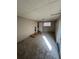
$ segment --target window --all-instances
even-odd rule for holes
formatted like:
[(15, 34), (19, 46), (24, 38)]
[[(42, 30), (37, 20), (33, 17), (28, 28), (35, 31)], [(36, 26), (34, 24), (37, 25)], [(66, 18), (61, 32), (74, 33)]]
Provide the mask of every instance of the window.
[(47, 27), (51, 26), (51, 22), (44, 22), (43, 26), (49, 26)]

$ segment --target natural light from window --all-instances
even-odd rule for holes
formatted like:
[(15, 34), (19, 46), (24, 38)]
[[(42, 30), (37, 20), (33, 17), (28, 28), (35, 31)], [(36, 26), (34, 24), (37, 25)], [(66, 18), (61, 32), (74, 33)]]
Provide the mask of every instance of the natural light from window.
[(43, 26), (51, 26), (51, 22), (44, 22)]
[(49, 49), (50, 50), (52, 50), (52, 48), (49, 42), (46, 37), (46, 36), (43, 35), (43, 38)]

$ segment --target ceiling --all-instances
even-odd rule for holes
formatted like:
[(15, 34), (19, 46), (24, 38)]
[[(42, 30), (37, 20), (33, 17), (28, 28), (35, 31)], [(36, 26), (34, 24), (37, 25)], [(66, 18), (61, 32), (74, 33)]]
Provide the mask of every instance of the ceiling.
[(44, 20), (54, 20), (60, 16), (61, 8), (61, 0), (17, 0), (17, 15), (19, 16), (33, 20), (41, 21)]

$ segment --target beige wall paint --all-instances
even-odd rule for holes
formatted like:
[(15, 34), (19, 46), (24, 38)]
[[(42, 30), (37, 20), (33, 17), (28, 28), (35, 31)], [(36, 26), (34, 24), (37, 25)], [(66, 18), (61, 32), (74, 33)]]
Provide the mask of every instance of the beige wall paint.
[(37, 27), (37, 22), (27, 19), (23, 18), (18, 16), (17, 19), (17, 42), (18, 42), (26, 38), (30, 35), (34, 33), (34, 29), (36, 25)]

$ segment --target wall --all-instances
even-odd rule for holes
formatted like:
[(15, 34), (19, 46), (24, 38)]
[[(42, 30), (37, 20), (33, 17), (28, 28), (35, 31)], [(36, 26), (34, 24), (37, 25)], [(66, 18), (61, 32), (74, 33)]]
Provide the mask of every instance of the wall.
[(56, 40), (60, 45), (61, 39), (60, 41), (61, 37), (61, 19), (59, 19), (58, 21), (57, 19), (56, 26)]
[(55, 28), (54, 23), (55, 22), (51, 21), (51, 25), (52, 26), (48, 27), (43, 26), (43, 31), (46, 32), (54, 32)]
[(44, 27), (43, 24), (45, 21), (41, 22), (39, 22), (39, 30), (42, 32), (46, 32), (50, 31), (54, 32), (55, 30), (55, 25), (54, 27), (55, 24), (52, 20), (51, 23), (51, 27)]
[(18, 15), (17, 20), (17, 42), (18, 42), (26, 38), (30, 35), (34, 33), (34, 29), (36, 25), (37, 27), (37, 22), (27, 19), (26, 19), (22, 17), (19, 17)]
[(56, 41), (59, 48), (59, 52), (60, 51), (61, 45), (61, 19), (59, 19), (58, 21), (57, 19), (55, 26), (56, 26), (55, 31), (56, 29)]
[(43, 32), (43, 22), (39, 22), (39, 31)]

